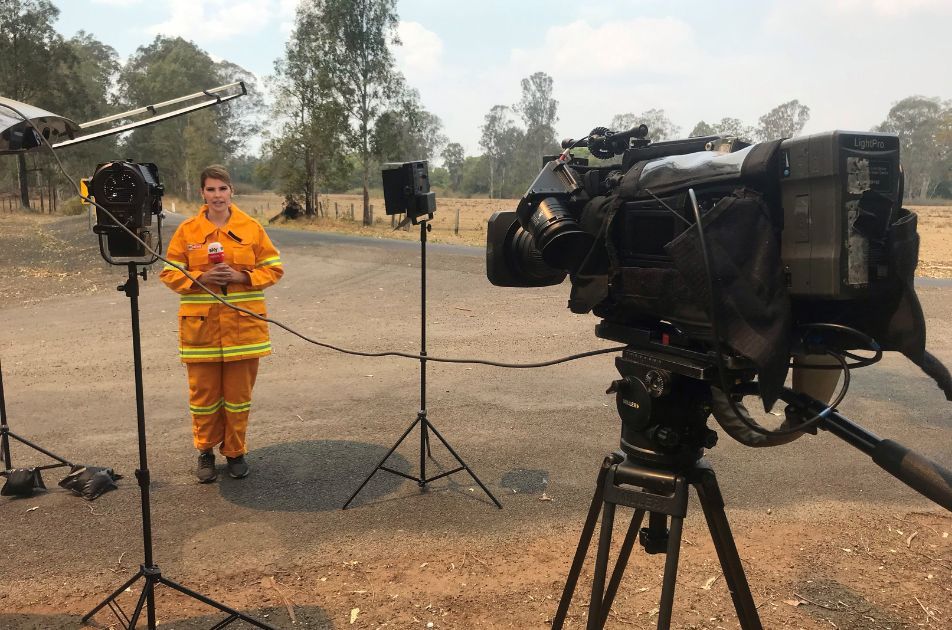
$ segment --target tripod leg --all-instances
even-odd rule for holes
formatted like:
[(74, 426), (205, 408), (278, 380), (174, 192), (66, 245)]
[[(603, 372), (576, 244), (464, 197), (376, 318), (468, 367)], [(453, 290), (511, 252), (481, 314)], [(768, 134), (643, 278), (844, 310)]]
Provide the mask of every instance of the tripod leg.
[(421, 489), (426, 487), (426, 456), (429, 451), (429, 439), (427, 427), (428, 423), (425, 418), (424, 411), (419, 414), (421, 418), (420, 451), (420, 477), (418, 481), (418, 485)]
[(97, 605), (81, 619), (84, 624), (103, 608), (107, 606), (141, 577), (143, 577), (143, 573), (140, 567), (140, 570), (111, 594)]
[(633, 513), (629, 528), (620, 550), (602, 604), (602, 616), (599, 627), (603, 627), (607, 621), (608, 612), (612, 605), (629, 559), (635, 541), (645, 514), (645, 509), (638, 509)]
[(605, 580), (612, 537), (615, 508), (615, 503), (604, 502), (599, 544), (597, 551), (592, 586), (592, 592), (589, 607), (587, 630), (600, 630), (602, 626), (602, 605), (605, 589)]
[(661, 599), (659, 607), (658, 630), (666, 630), (670, 627), (673, 605), (683, 525), (683, 517), (673, 516), (671, 521), (662, 588)]
[(421, 420), (421, 416), (418, 415), (417, 419), (411, 424), (403, 434), (364, 480), (343, 506), (342, 509), (346, 509), (353, 500), (399, 446), (406, 437)]
[(762, 626), (730, 528), (724, 509), (724, 502), (714, 472), (710, 469), (701, 472), (700, 480), (695, 486), (712, 538), (740, 623), (742, 630), (761, 630)]
[(561, 630), (576, 587), (577, 583), (594, 531), (604, 494), (604, 483), (606, 475), (611, 466), (616, 462), (613, 455), (608, 455), (600, 467), (596, 483), (596, 487), (587, 517), (583, 527), (575, 554), (552, 625), (552, 630)]
[(493, 501), (497, 508), (502, 509), (502, 505), (490, 491), (481, 481), (450, 445), (433, 425), (427, 421), (426, 424), (443, 444), (447, 449), (459, 463), (469, 474), (489, 498)]
[(147, 600), (151, 602), (151, 607), (148, 611), (148, 617), (150, 621), (149, 630), (155, 630), (154, 605), (154, 598), (152, 588), (152, 583), (147, 576), (143, 589), (133, 613), (129, 621), (129, 630), (135, 630), (137, 624), (143, 608)]
[(227, 613), (230, 617), (214, 627), (223, 627), (235, 619), (239, 619), (258, 628), (266, 630), (275, 630), (274, 628), (225, 605), (164, 577), (158, 577), (160, 583), (189, 597), (197, 600), (224, 613)]

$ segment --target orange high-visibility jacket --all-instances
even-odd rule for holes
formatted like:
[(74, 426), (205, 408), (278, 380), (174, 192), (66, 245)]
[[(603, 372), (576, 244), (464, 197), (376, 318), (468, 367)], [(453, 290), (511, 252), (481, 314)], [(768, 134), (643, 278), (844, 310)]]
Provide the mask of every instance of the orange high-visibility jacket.
[[(234, 361), (268, 355), (271, 351), (268, 323), (225, 306), (203, 290), (182, 272), (183, 267), (195, 278), (213, 266), (208, 259), (208, 244), (217, 241), (224, 246), (224, 261), (237, 270), (248, 272), (252, 284), (228, 284), (227, 295), (220, 296), (227, 302), (260, 315), (267, 315), (263, 289), (275, 283), (284, 275), (280, 255), (259, 223), (232, 204), (229, 222), (220, 229), (207, 219), (207, 206), (203, 205), (198, 215), (184, 221), (175, 232), (169, 244), (167, 257), (173, 264), (164, 266), (159, 278), (170, 288), (180, 294), (179, 320), (180, 356), (183, 363)], [(219, 293), (222, 289), (209, 286)]]

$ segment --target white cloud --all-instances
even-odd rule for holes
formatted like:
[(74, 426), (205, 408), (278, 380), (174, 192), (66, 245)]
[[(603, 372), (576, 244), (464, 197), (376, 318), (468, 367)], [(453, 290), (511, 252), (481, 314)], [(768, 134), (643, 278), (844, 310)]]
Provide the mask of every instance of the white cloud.
[(682, 74), (690, 71), (700, 56), (693, 28), (681, 19), (669, 18), (644, 18), (608, 22), (594, 26), (583, 20), (549, 28), (537, 47), (531, 48), (514, 48), (511, 54), (511, 65), (521, 69), (531, 68), (545, 71), (553, 76), (568, 79), (616, 79), (638, 73)]
[(778, 2), (768, 11), (765, 23), (766, 29), (778, 32), (800, 32), (808, 34), (823, 28), (840, 28), (846, 34), (862, 28), (875, 27), (885, 30), (905, 28), (894, 21), (929, 16), (937, 19), (952, 16), (952, 3), (947, 0), (800, 0), (796, 2)]
[(398, 67), (411, 83), (424, 82), (437, 77), (440, 73), (442, 68), (442, 61), (443, 43), (440, 37), (417, 22), (400, 22), (397, 29), (402, 45), (393, 48)]
[(91, 0), (92, 4), (111, 6), (122, 7), (124, 8), (133, 5), (140, 4), (142, 0)]
[(160, 34), (168, 36), (179, 36), (199, 42), (227, 39), (247, 33), (262, 30), (270, 20), (273, 6), (272, 0), (242, 0), (237, 2), (228, 0), (168, 0), (169, 18), (165, 21), (151, 26), (146, 29), (150, 34)]

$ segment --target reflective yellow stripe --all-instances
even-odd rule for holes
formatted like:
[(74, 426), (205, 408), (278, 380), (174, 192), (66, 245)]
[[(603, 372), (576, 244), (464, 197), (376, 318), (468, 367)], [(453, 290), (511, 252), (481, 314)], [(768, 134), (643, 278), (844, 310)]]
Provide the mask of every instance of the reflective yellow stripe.
[(268, 341), (260, 343), (236, 346), (216, 347), (180, 347), (179, 351), (181, 359), (192, 358), (220, 358), (264, 353), (271, 350), (271, 343)]
[(190, 411), (193, 415), (209, 415), (215, 412), (227, 404), (223, 398), (212, 405), (208, 406), (201, 406), (189, 405)]
[(280, 256), (273, 256), (275, 257), (270, 257), (263, 260), (256, 265), (256, 267), (262, 267), (271, 266), (282, 265), (281, 261)]
[(230, 403), (226, 401), (224, 404), (226, 411), (234, 413), (238, 413), (250, 410), (251, 405), (251, 401), (246, 402), (242, 403)]
[(166, 264), (163, 266), (163, 270), (177, 270), (181, 271), (184, 269), (184, 265), (177, 265), (173, 263), (171, 264)]
[[(265, 298), (263, 291), (254, 291), (236, 292), (221, 296), (227, 303), (236, 303), (252, 301), (263, 301)], [(208, 304), (217, 303), (218, 301), (214, 296), (204, 293), (200, 294), (189, 294), (180, 296), (180, 304)]]

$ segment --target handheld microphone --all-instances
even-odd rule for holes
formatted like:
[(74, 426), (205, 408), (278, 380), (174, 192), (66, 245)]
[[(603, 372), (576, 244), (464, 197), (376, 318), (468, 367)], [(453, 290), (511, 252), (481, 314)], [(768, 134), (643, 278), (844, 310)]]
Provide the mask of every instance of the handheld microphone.
[[(210, 263), (217, 264), (224, 262), (224, 249), (221, 243), (217, 242), (208, 243), (208, 258)], [(227, 286), (222, 284), (222, 294), (227, 296)]]

